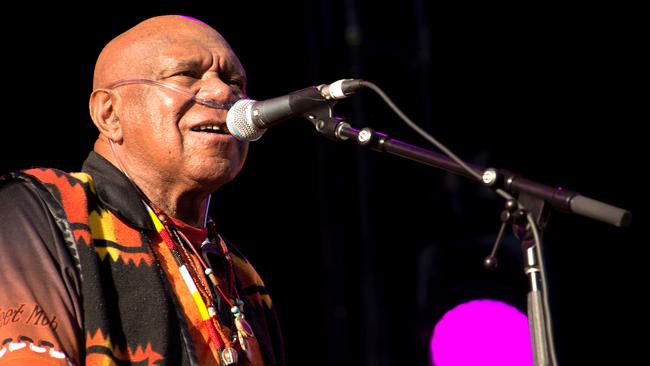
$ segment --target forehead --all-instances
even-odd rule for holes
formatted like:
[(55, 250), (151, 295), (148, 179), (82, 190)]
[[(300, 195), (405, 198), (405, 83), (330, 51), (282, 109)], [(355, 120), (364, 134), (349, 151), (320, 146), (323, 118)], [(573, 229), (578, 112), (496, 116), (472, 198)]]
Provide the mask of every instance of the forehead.
[(225, 40), (217, 34), (207, 35), (198, 35), (174, 34), (157, 37), (144, 42), (145, 50), (141, 56), (143, 60), (148, 60), (147, 63), (153, 71), (176, 66), (199, 66), (205, 68), (212, 68), (241, 70), (242, 67), (237, 57)]

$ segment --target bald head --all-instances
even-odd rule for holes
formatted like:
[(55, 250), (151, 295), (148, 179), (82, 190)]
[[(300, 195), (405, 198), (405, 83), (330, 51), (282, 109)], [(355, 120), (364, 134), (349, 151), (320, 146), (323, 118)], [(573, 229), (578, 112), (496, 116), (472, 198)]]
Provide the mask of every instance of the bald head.
[(176, 15), (168, 15), (150, 18), (142, 22), (110, 41), (101, 52), (95, 66), (93, 82), (93, 89), (104, 88), (117, 80), (128, 78), (152, 78), (152, 58), (163, 51), (168, 47), (181, 40), (192, 39), (206, 44), (215, 43), (229, 48), (224, 38), (215, 30), (206, 24), (193, 18)]
[[(160, 16), (142, 22), (109, 42), (102, 51), (96, 63), (93, 87), (89, 102), (90, 115), (100, 134), (95, 144), (95, 151), (124, 171), (154, 204), (169, 214), (188, 223), (199, 223), (204, 212), (206, 196), (234, 178), (242, 168), (248, 151), (248, 144), (237, 140), (225, 128), (228, 109), (196, 103), (193, 96), (212, 101), (218, 105), (227, 105), (245, 96), (245, 72), (238, 58), (220, 34), (208, 25), (191, 18), (180, 16)], [(107, 89), (112, 84), (123, 79), (142, 79), (113, 88)]]

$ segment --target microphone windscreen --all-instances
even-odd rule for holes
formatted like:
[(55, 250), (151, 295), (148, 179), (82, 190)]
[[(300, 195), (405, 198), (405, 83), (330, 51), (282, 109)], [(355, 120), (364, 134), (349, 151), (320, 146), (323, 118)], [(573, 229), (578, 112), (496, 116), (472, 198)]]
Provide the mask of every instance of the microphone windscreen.
[(241, 99), (234, 104), (229, 110), (227, 114), (226, 121), (227, 127), (231, 135), (232, 135), (239, 140), (244, 141), (253, 141), (259, 139), (264, 133), (267, 130), (256, 127), (252, 120), (252, 108), (256, 101), (249, 99)]

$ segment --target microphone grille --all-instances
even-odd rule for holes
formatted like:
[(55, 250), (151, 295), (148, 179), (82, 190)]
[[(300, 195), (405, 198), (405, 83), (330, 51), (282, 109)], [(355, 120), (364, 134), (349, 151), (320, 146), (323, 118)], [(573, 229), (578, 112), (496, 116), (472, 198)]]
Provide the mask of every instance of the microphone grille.
[(226, 119), (226, 123), (229, 131), (236, 139), (243, 141), (254, 141), (260, 138), (267, 129), (260, 129), (253, 123), (252, 116), (252, 107), (256, 102), (255, 100), (247, 99), (240, 99), (229, 110)]

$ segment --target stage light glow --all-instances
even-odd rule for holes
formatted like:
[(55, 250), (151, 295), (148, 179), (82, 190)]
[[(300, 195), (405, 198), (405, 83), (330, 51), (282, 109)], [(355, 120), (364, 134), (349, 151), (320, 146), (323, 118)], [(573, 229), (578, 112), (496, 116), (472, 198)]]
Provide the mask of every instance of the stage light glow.
[(436, 325), (430, 343), (431, 360), (433, 365), (438, 366), (531, 366), (533, 362), (531, 342), (527, 316), (514, 307), (503, 302), (491, 300), (474, 300), (455, 307), (446, 313)]

